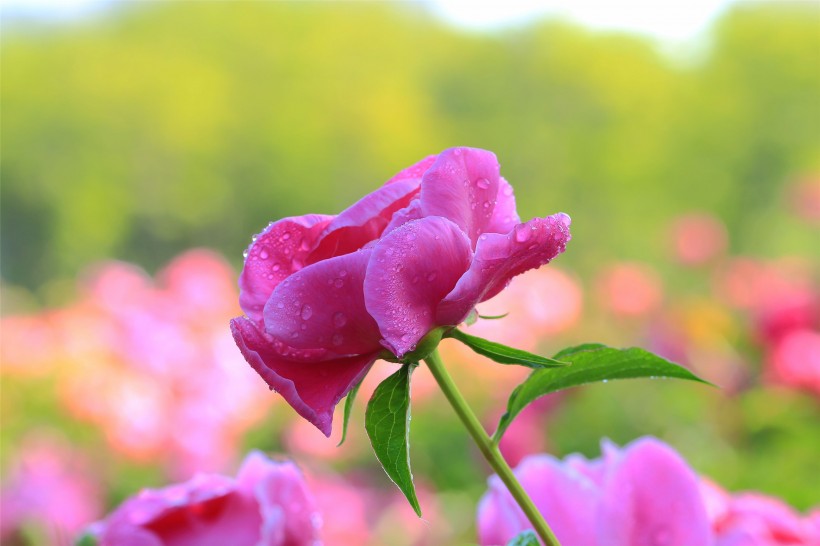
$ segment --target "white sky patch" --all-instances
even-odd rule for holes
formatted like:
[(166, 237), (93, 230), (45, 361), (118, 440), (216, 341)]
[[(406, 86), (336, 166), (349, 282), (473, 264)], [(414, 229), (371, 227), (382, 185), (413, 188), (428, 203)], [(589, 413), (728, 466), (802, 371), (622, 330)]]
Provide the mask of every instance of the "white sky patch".
[(497, 28), (525, 23), (536, 17), (558, 17), (576, 22), (588, 28), (635, 32), (666, 41), (687, 41), (698, 37), (716, 17), (733, 3), (729, 0), (650, 1), (646, 0), (492, 0), (427, 0), (434, 11), (446, 20), (456, 25), (479, 30)]
[[(572, 21), (589, 28), (635, 32), (670, 42), (681, 42), (694, 39), (731, 4), (730, 0), (499, 0), (422, 0), (439, 16), (453, 25), (476, 30), (490, 30), (526, 23), (538, 17), (558, 17)], [(21, 14), (26, 16), (53, 19), (75, 18), (94, 13), (109, 5), (123, 2), (125, 0), (0, 0), (0, 8), (7, 14)], [(158, 0), (127, 0), (133, 2), (150, 2)], [(384, 0), (398, 3), (412, 0)], [(176, 0), (194, 3), (196, 0)]]

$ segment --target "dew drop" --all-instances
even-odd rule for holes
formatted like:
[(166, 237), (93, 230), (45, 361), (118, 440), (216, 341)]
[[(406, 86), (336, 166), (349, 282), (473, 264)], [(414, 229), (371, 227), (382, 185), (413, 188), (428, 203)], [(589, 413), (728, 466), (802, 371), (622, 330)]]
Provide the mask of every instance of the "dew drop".
[(530, 237), (530, 230), (529, 230), (522, 226), (520, 229), (515, 229), (515, 240), (520, 243), (526, 242)]
[(289, 232), (286, 232), (282, 234), (280, 238), (281, 241), (286, 241), (290, 239), (291, 235)]
[(478, 178), (475, 183), (478, 188), (483, 189), (488, 189), (490, 185), (489, 181), (485, 178)]
[(306, 320), (310, 319), (313, 314), (313, 311), (310, 305), (306, 304), (302, 306), (300, 313), (300, 317), (304, 320)]
[(277, 303), (276, 307), (279, 309), (283, 309), (285, 307), (284, 303), (280, 301), (280, 302)]
[(337, 328), (341, 328), (347, 324), (348, 320), (345, 314), (341, 312), (338, 312), (333, 315), (333, 323)]
[(343, 279), (339, 278), (337, 278), (333, 281), (333, 285), (337, 288), (341, 288), (344, 286), (344, 282)]
[(272, 270), (275, 272), (279, 271), (281, 268), (282, 267), (278, 264), (274, 264), (276, 265), (273, 265)]
[(341, 277), (345, 277), (347, 275), (347, 271), (343, 269), (339, 271), (338, 274)]
[(338, 346), (342, 344), (344, 340), (344, 336), (338, 333), (337, 333), (332, 336), (332, 337), (331, 341), (333, 345), (334, 346)]
[(437, 275), (435, 272), (431, 272), (431, 273), (427, 275), (427, 281), (430, 282), (434, 281), (436, 279)]
[(409, 342), (412, 337), (409, 333), (407, 333), (401, 336), (401, 340), (405, 342)]
[(243, 258), (247, 259), (248, 255), (249, 255), (249, 251), (247, 249), (243, 251)]
[(266, 260), (269, 258), (269, 254), (267, 250), (266, 249), (262, 249), (259, 254), (259, 258), (262, 260)]

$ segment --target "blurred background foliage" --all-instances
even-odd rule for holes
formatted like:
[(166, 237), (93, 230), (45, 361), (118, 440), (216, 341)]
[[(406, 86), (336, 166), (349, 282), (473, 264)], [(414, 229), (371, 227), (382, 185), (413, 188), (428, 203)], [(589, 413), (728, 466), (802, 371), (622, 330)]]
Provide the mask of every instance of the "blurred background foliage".
[[(622, 321), (595, 308), (595, 277), (607, 263), (629, 261), (647, 264), (666, 285), (665, 305), (749, 357), (754, 374), (762, 370), (760, 349), (739, 331), (743, 318), (723, 326), (731, 312), (714, 308), (709, 274), (683, 269), (673, 256), (669, 223), (686, 213), (707, 213), (725, 226), (731, 255), (770, 259), (797, 258), (818, 274), (817, 216), (808, 221), (795, 212), (794, 185), (820, 178), (820, 6), (815, 3), (737, 3), (720, 17), (693, 56), (673, 57), (649, 39), (623, 33), (601, 32), (550, 19), (493, 32), (469, 32), (448, 27), (417, 3), (137, 2), (113, 4), (92, 17), (61, 24), (20, 20), (3, 23), (2, 48), (1, 259), (4, 315), (35, 312), (72, 300), (76, 280), (90, 263), (113, 258), (134, 263), (153, 273), (187, 248), (205, 246), (223, 253), (237, 272), (250, 236), (277, 218), (313, 212), (337, 213), (408, 164), (453, 145), (493, 149), (515, 189), (522, 218), (564, 211), (573, 216), (573, 242), (556, 263), (588, 292), (583, 326), (540, 344), (545, 353), (569, 342), (593, 340), (616, 344), (647, 343), (646, 324)], [(652, 433), (672, 443), (696, 468), (731, 489), (754, 488), (779, 496), (802, 510), (818, 502), (816, 487), (808, 485), (818, 472), (817, 397), (747, 381), (738, 388), (710, 390), (692, 385), (627, 383), (584, 389), (563, 398), (545, 426), (551, 452), (597, 454), (602, 435), (621, 443)], [(468, 443), (455, 421), (442, 420), (439, 400), (414, 412), (414, 472), (439, 489), (454, 536), (469, 537), (474, 502), (484, 487), (482, 464), (463, 465)], [(46, 422), (87, 443), (101, 442), (92, 425), (66, 422), (48, 394), (27, 395), (17, 379), (4, 380), (4, 460), (27, 429)], [(165, 479), (148, 464), (117, 463), (109, 472), (108, 500), (116, 502), (143, 485), (161, 485)], [(281, 451), (290, 413), (278, 403), (276, 410), (244, 437), (244, 446)], [(481, 402), (482, 385), (467, 388), (484, 414), (500, 412), (506, 391)], [(378, 470), (366, 455), (334, 462), (339, 471)], [(694, 363), (700, 374), (712, 380), (709, 368)]]
[(523, 218), (563, 210), (573, 215), (577, 249), (561, 259), (570, 267), (587, 271), (608, 258), (640, 259), (659, 264), (667, 257), (661, 233), (670, 216), (695, 209), (713, 212), (726, 222), (734, 251), (776, 256), (808, 247), (812, 235), (781, 212), (783, 186), (819, 170), (820, 70), (818, 7), (814, 4), (739, 4), (716, 23), (701, 57), (680, 63), (663, 55), (647, 40), (623, 34), (593, 32), (551, 20), (490, 34), (461, 32), (443, 25), (418, 4), (169, 2), (116, 4), (99, 17), (56, 26), (48, 23), (6, 25), (3, 41), (2, 275), (5, 281), (34, 289), (58, 278), (71, 277), (88, 261), (115, 256), (154, 270), (184, 248), (204, 244), (225, 252), (238, 267), (248, 236), (273, 219), (298, 213), (338, 211), (409, 163), (453, 145), (484, 147), (498, 153), (504, 175), (516, 186)]

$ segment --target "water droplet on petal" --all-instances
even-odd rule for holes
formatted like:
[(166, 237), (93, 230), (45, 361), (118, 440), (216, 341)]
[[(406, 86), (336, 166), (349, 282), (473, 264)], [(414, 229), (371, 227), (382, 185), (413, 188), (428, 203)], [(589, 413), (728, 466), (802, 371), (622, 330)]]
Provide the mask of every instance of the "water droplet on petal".
[(266, 260), (269, 258), (269, 254), (267, 250), (266, 249), (262, 249), (259, 254), (259, 258), (262, 260)]
[(435, 272), (432, 272), (427, 275), (427, 281), (430, 282), (434, 281), (436, 279), (437, 275)]
[(347, 275), (347, 271), (343, 269), (338, 272), (338, 273), (340, 277), (345, 277)]
[(332, 337), (331, 341), (333, 345), (334, 346), (338, 346), (342, 344), (344, 340), (344, 336), (338, 333), (337, 333), (332, 336)]
[(515, 233), (514, 237), (517, 242), (522, 243), (526, 242), (530, 237), (531, 231), (524, 226), (516, 226)]
[(310, 319), (313, 314), (313, 311), (310, 305), (306, 304), (305, 304), (301, 309), (300, 315), (303, 320), (307, 320)]
[(276, 265), (273, 265), (272, 270), (275, 272), (279, 271), (281, 268), (282, 267), (278, 264), (274, 264)]
[(346, 324), (348, 320), (345, 314), (341, 312), (338, 312), (333, 315), (333, 323), (337, 328), (341, 328)]
[(291, 235), (289, 232), (286, 232), (282, 234), (280, 238), (281, 241), (286, 241), (290, 239)]
[(483, 189), (488, 189), (490, 185), (490, 182), (485, 178), (478, 178), (475, 183), (478, 188)]
[(336, 278), (333, 282), (334, 286), (337, 288), (341, 288), (344, 286), (344, 282), (343, 279), (339, 278)]
[(285, 305), (284, 304), (284, 303), (280, 301), (280, 302), (277, 303), (276, 307), (279, 309), (283, 309)]
[(249, 251), (247, 249), (243, 251), (243, 258), (247, 259), (248, 255), (249, 255)]

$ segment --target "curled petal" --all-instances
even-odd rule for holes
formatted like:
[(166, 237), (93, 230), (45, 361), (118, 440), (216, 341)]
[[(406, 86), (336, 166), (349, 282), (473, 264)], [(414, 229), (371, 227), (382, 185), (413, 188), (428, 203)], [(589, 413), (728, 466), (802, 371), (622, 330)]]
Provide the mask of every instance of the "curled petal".
[(496, 202), (491, 219), (485, 229), (485, 233), (507, 233), (520, 223), (520, 218), (517, 213), (514, 194), (512, 186), (502, 177), (500, 177)]
[(437, 155), (432, 155), (425, 158), (413, 165), (404, 169), (395, 175), (384, 184), (386, 185), (401, 181), (414, 180), (420, 183), (423, 175), (432, 165), (438, 157)]
[(268, 546), (317, 544), (319, 540), (319, 528), (322, 520), (316, 508), (315, 503), (298, 468), (291, 461), (281, 463), (270, 463), (275, 467), (255, 486), (255, 495), (258, 502), (262, 520), (260, 545)]
[(495, 155), (488, 151), (470, 148), (454, 148), (442, 152), (436, 161), (424, 175), (421, 186), (420, 199), (424, 216), (439, 216), (447, 218), (457, 225), (470, 239), (474, 248), (480, 235), (485, 232), (492, 219), (499, 189), (499, 165)]
[(454, 325), (462, 322), (476, 304), (492, 297), (502, 290), (514, 276), (547, 263), (565, 250), (566, 244), (571, 238), (569, 230), (569, 217), (562, 213), (545, 218), (536, 218), (518, 226), (506, 234), (486, 233), (480, 236), (470, 268), (458, 282), (454, 289), (444, 299), (437, 309), (437, 323), (444, 325)]
[(399, 357), (412, 350), (421, 338), (436, 325), (435, 311), (444, 296), (449, 293), (470, 265), (471, 254), (469, 241), (461, 230), (449, 220), (439, 217), (428, 217), (406, 223), (383, 237), (373, 249), (364, 284), (365, 301), (367, 309), (376, 321), (386, 346)]
[(654, 439), (643, 439), (632, 443), (616, 464), (611, 469), (598, 510), (599, 537), (604, 543), (641, 545), (660, 544), (671, 546), (708, 546), (711, 542), (711, 529), (699, 489), (697, 477), (684, 461), (670, 448)]
[(332, 220), (332, 216), (316, 215), (285, 218), (269, 225), (263, 232), (258, 235), (248, 249), (243, 270), (239, 278), (240, 294), (239, 300), (241, 309), (252, 319), (258, 321), (262, 320), (262, 311), (266, 302), (276, 285), (302, 267), (309, 251), (313, 248), (319, 234)]
[(368, 249), (332, 258), (307, 266), (279, 284), (271, 295), (264, 309), (264, 320), (266, 332), (274, 338), (296, 349), (326, 349), (336, 354), (361, 354), (378, 350), (380, 338), (378, 326), (365, 307), (363, 287), (367, 265), (373, 250)]
[(377, 238), (388, 224), (395, 212), (407, 206), (418, 193), (420, 182), (417, 178), (404, 178), (383, 186), (374, 192), (366, 196), (340, 214), (328, 224), (315, 249), (311, 253), (307, 263), (312, 263), (349, 253), (364, 247), (367, 243)]
[(327, 436), (331, 434), (333, 410), (337, 403), (363, 378), (377, 357), (379, 351), (330, 360), (314, 362), (302, 362), (286, 359), (278, 353), (272, 338), (260, 331), (255, 323), (243, 316), (231, 320), (231, 329), (236, 342), (246, 360), (271, 388), (279, 392), (300, 415), (313, 424)]

